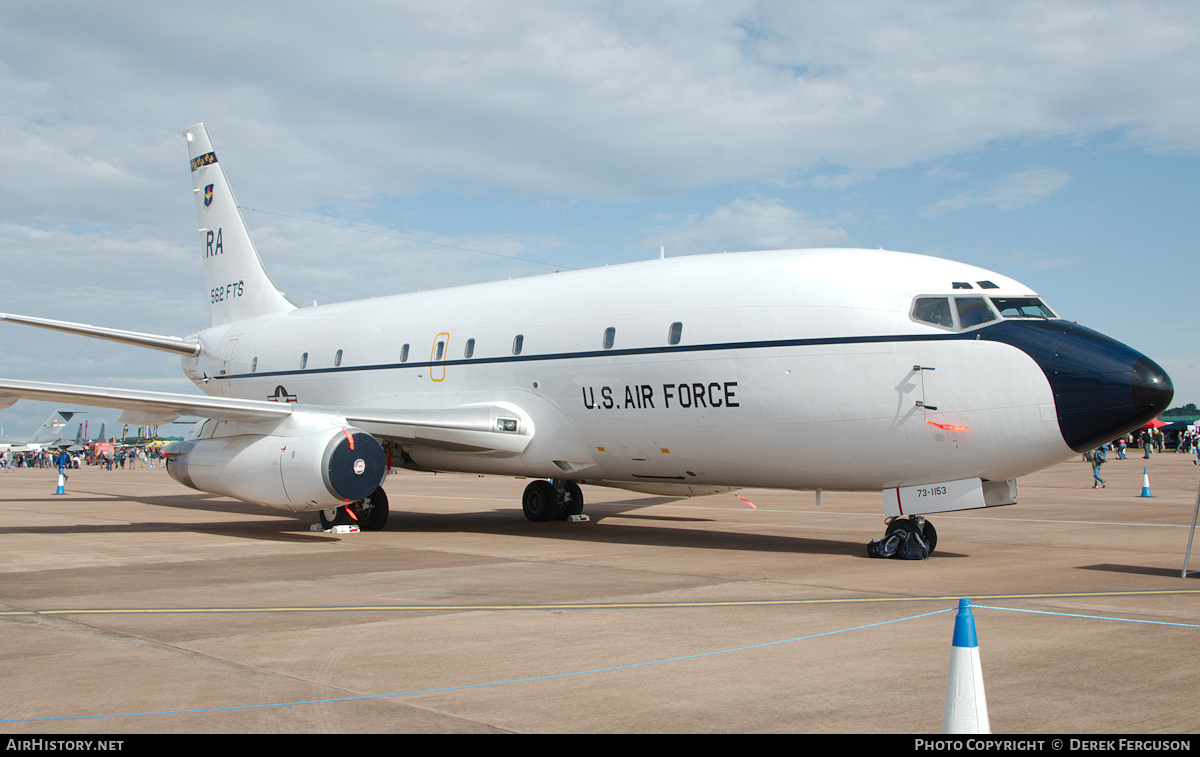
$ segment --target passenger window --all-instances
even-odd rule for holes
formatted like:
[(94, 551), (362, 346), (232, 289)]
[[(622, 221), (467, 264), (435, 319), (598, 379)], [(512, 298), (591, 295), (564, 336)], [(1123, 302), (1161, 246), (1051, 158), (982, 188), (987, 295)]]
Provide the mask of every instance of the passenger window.
[(673, 322), (669, 328), (668, 341), (669, 345), (678, 345), (681, 340), (682, 325), (681, 322)]
[(523, 348), (523, 335), (519, 334), (514, 337), (512, 349), (512, 355), (520, 355)]
[(308, 357), (308, 353), (306, 352), (302, 354), (301, 365), (300, 367), (303, 371), (306, 367)]
[(335, 354), (334, 366), (339, 367), (342, 361), (343, 352), (340, 348)]
[(609, 327), (604, 331), (603, 346), (604, 349), (611, 349), (615, 343), (615, 327)]
[(400, 362), (402, 363), (407, 362), (408, 357), (409, 353), (409, 349), (410, 345), (406, 343), (402, 347), (400, 357)]
[(254, 357), (252, 360), (251, 367), (251, 373), (255, 373), (256, 372), (257, 362), (258, 357)]
[(915, 320), (928, 323), (945, 328), (954, 328), (948, 297), (931, 298), (918, 298), (913, 306), (912, 316)]
[(464, 352), (464, 358), (470, 359), (473, 355), (475, 344), (475, 338), (471, 338), (466, 341)]

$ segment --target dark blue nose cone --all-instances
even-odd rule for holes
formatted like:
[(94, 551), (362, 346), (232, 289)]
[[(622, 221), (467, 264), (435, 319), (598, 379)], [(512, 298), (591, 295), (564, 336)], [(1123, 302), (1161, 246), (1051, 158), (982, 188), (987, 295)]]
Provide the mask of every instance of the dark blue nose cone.
[(1137, 428), (1167, 409), (1173, 397), (1173, 383), (1160, 366), (1131, 348), (1097, 332), (1067, 321), (1006, 321), (980, 331), (981, 337), (1010, 344), (1029, 354), (1043, 370), (1052, 388), (1060, 428), (1065, 441), (1074, 451), (1083, 452)]
[(1139, 425), (1163, 412), (1173, 400), (1173, 385), (1169, 377), (1160, 366), (1147, 358), (1143, 357), (1135, 362), (1131, 379), (1132, 396), (1135, 410), (1140, 418)]

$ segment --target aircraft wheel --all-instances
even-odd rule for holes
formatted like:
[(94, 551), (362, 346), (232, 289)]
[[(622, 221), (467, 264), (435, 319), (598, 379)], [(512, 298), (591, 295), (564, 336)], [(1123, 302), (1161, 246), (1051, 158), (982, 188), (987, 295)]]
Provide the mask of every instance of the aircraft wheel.
[(523, 512), (528, 520), (536, 522), (549, 521), (558, 508), (558, 497), (555, 488), (548, 480), (534, 480), (526, 487), (522, 500)]
[(906, 518), (895, 518), (887, 526), (885, 533), (885, 538), (889, 537), (897, 531), (902, 530), (907, 531), (912, 529), (911, 521)]
[(354, 511), (358, 518), (358, 524), (361, 530), (374, 531), (383, 529), (387, 522), (389, 515), (388, 499), (383, 488), (379, 486), (369, 497), (353, 504)]
[(341, 508), (331, 508), (319, 511), (319, 518), (322, 529), (328, 530), (332, 528), (336, 525), (341, 514)]
[(932, 523), (926, 520), (921, 531), (922, 535), (928, 544), (930, 554), (933, 553), (937, 543), (937, 533)]
[[(909, 518), (896, 518), (888, 524), (885, 534), (885, 538), (902, 529), (908, 531), (916, 530), (918, 527), (916, 522)], [(921, 537), (927, 542), (929, 554), (932, 554), (936, 546), (937, 540), (937, 534), (936, 530), (928, 520), (923, 520), (920, 530)]]
[[(356, 525), (363, 531), (382, 530), (386, 524), (389, 516), (388, 500), (384, 489), (380, 486), (367, 498), (343, 507), (325, 509), (318, 512), (320, 522), (323, 529), (328, 530), (337, 525)], [(353, 517), (346, 512), (347, 508), (353, 511)]]
[(563, 499), (558, 503), (557, 510), (553, 517), (557, 520), (567, 520), (570, 516), (582, 514), (584, 505), (584, 501), (581, 489), (575, 481), (564, 481), (562, 491)]

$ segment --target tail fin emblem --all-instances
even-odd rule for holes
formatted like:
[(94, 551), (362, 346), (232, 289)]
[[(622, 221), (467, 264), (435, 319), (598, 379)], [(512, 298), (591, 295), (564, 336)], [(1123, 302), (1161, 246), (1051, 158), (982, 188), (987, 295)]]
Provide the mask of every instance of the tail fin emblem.
[(206, 208), (210, 206), (212, 202), (213, 198), (214, 184), (209, 184), (205, 187), (204, 194), (204, 204)]

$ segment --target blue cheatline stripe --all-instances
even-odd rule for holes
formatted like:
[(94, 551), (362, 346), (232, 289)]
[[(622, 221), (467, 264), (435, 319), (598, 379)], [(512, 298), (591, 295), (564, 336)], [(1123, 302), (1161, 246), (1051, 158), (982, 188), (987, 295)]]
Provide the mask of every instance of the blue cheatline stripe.
[(429, 368), (445, 366), (452, 367), (470, 365), (623, 357), (645, 355), (702, 352), (718, 352), (740, 350), (861, 344), (957, 340), (972, 337), (977, 331), (962, 333), (907, 334), (785, 339), (619, 349), (595, 350), (556, 353), (513, 355), (445, 360), (298, 369), (232, 374), (215, 377), (224, 380), (368, 371)]
[(783, 640), (665, 659), (578, 671), (493, 682), (397, 692), (387, 694), (367, 695), (266, 704), (115, 714), (0, 719), (0, 723), (58, 721), (207, 713), (265, 709), (305, 705), (372, 700), (415, 695), (484, 688), (565, 678), (639, 668), (759, 649), (883, 626), (927, 617), (953, 611), (947, 609), (875, 623), (825, 632)]
[(974, 606), (981, 609), (1046, 615), (1063, 617), (1131, 623), (1190, 628), (1196, 629), (1200, 628), (1200, 624), (1194, 624), (1149, 620), (1069, 613), (1013, 608), (998, 607), (979, 605)]

